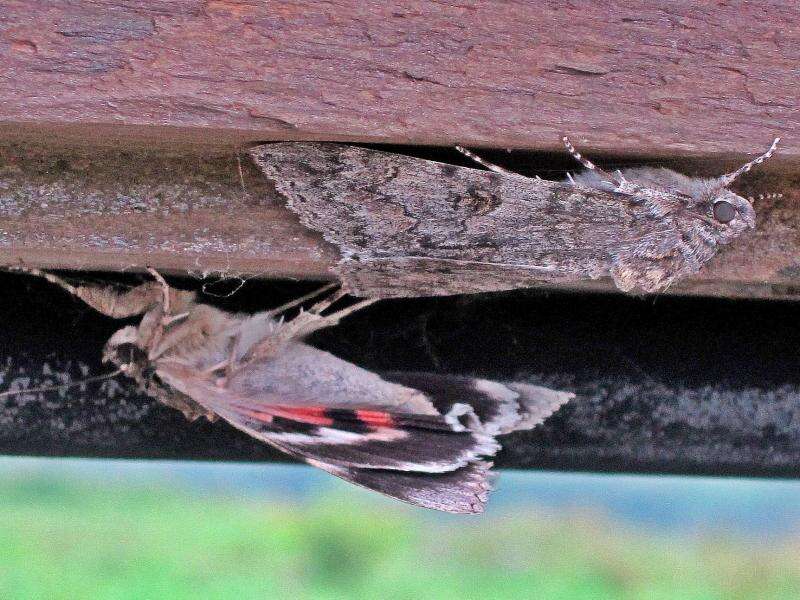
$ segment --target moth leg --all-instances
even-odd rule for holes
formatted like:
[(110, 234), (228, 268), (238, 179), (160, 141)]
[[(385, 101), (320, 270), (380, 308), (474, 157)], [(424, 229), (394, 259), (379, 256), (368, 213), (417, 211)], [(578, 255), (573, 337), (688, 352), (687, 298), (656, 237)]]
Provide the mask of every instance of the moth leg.
[[(301, 309), (300, 313), (288, 322), (281, 322), (279, 330), (286, 333), (292, 338), (304, 337), (317, 330), (337, 325), (341, 319), (377, 301), (377, 299), (362, 300), (350, 306), (323, 316), (322, 313), (348, 294), (340, 289), (312, 305), (306, 310)], [(276, 312), (283, 312), (284, 307), (296, 306), (308, 298), (313, 297), (333, 288), (337, 284), (331, 284), (276, 309), (269, 311), (270, 315)]]
[(310, 313), (319, 315), (326, 310), (332, 305), (337, 302), (347, 294), (341, 289), (336, 291), (336, 292), (312, 305), (306, 312)]
[(190, 315), (190, 312), (185, 312), (173, 315), (164, 315), (162, 318), (162, 324), (166, 327), (174, 324), (175, 323), (185, 319)]
[(290, 325), (294, 324), (299, 317), (301, 321), (298, 325), (303, 326), (302, 321), (307, 320), (311, 325), (312, 329), (306, 333), (300, 334), (304, 336), (319, 329), (337, 325), (343, 318), (376, 302), (379, 299), (367, 299), (359, 301), (352, 305), (334, 312), (325, 316), (321, 314), (347, 294), (344, 290), (338, 290), (337, 292), (311, 306), (308, 310), (302, 312), (288, 323)]
[(487, 161), (473, 153), (469, 150), (462, 146), (456, 145), (455, 149), (472, 160), (481, 165), (494, 172), (506, 175), (521, 177), (526, 177), (526, 176), (510, 171)]
[(306, 311), (302, 311), (291, 320), (279, 323), (272, 335), (269, 336), (251, 348), (246, 356), (236, 368), (231, 370), (231, 373), (246, 366), (256, 360), (273, 356), (287, 343), (296, 339), (301, 339), (316, 331), (337, 325), (345, 317), (378, 301), (378, 299), (370, 299), (362, 300), (350, 306), (326, 315), (319, 314), (344, 295), (344, 293), (337, 293), (332, 300), (327, 299), (316, 304)]
[(320, 295), (338, 286), (338, 283), (331, 283), (315, 290), (305, 295), (295, 299), (268, 311), (267, 310), (267, 315), (271, 317), (278, 315), (301, 304), (310, 299)]
[(189, 422), (194, 421), (201, 417), (206, 417), (210, 422), (214, 422), (218, 418), (216, 414), (205, 409), (199, 404), (187, 396), (179, 392), (156, 385), (147, 385), (145, 391), (150, 395), (155, 398), (158, 402), (170, 408), (180, 411)]
[(159, 345), (164, 335), (165, 330), (173, 320), (170, 311), (170, 288), (163, 276), (151, 267), (147, 267), (147, 270), (154, 279), (154, 283), (159, 287), (161, 298), (160, 315), (157, 320), (147, 344), (150, 349), (148, 353), (148, 358), (153, 361), (160, 353), (164, 351), (158, 352)]
[(211, 375), (219, 371), (224, 370), (225, 375), (222, 381), (230, 377), (230, 376), (235, 370), (237, 363), (236, 358), (238, 346), (242, 335), (238, 334), (233, 337), (229, 340), (228, 356), (224, 359), (200, 371), (204, 375)]
[(332, 302), (319, 303), (323, 306), (315, 306), (306, 311), (302, 311), (290, 321), (282, 323), (276, 333), (282, 340), (299, 339), (303, 338), (318, 330), (338, 325), (343, 318), (374, 303), (378, 299), (366, 299), (358, 302), (350, 306), (326, 315), (321, 315), (320, 312), (326, 309)]
[(170, 287), (160, 273), (151, 267), (147, 267), (147, 270), (155, 280), (160, 287), (162, 294), (162, 309), (165, 316), (170, 314)]
[(12, 267), (12, 269), (42, 278), (60, 287), (81, 300), (95, 310), (109, 317), (118, 319), (126, 318), (144, 313), (151, 307), (159, 302), (161, 290), (154, 282), (148, 282), (125, 291), (119, 291), (112, 286), (92, 284), (88, 285), (74, 286), (58, 276), (36, 269), (24, 267)]

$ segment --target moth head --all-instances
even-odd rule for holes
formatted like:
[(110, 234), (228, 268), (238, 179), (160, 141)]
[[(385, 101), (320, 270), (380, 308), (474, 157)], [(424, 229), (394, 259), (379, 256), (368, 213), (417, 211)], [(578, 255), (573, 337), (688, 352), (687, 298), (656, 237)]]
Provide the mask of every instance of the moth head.
[(103, 362), (109, 362), (117, 366), (130, 376), (136, 379), (146, 378), (150, 367), (146, 352), (141, 348), (138, 328), (133, 326), (126, 326), (115, 332), (106, 343), (103, 350)]
[(756, 214), (752, 204), (746, 199), (724, 188), (713, 189), (707, 198), (705, 207), (707, 214), (718, 228), (738, 233), (748, 228), (755, 228)]
[(761, 155), (732, 172), (713, 179), (705, 180), (698, 180), (688, 195), (695, 202), (694, 211), (713, 225), (718, 236), (723, 241), (734, 237), (746, 229), (755, 228), (756, 214), (751, 202), (729, 190), (728, 187), (740, 176), (772, 156), (775, 151), (780, 138), (775, 138), (769, 149)]
[(688, 212), (695, 224), (710, 233), (716, 243), (724, 244), (731, 241), (748, 229), (755, 229), (756, 214), (752, 204), (746, 199), (720, 186), (717, 179), (707, 180), (694, 179), (692, 183), (690, 194), (679, 193), (685, 200)]

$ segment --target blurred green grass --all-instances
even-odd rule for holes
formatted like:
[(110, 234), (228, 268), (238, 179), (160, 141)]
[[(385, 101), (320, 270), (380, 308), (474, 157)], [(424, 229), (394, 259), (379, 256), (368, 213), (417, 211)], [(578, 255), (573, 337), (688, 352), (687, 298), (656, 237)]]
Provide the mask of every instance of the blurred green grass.
[(718, 536), (686, 537), (656, 536), (623, 527), (595, 514), (550, 516), (530, 510), (480, 517), (437, 517), (431, 513), (385, 501), (365, 503), (345, 493), (330, 494), (313, 503), (290, 504), (198, 494), (162, 486), (102, 486), (83, 482), (37, 477), (0, 483), (0, 598), (78, 599), (207, 598), (243, 600), (253, 598), (424, 598), (693, 599), (800, 598), (800, 539), (765, 544)]

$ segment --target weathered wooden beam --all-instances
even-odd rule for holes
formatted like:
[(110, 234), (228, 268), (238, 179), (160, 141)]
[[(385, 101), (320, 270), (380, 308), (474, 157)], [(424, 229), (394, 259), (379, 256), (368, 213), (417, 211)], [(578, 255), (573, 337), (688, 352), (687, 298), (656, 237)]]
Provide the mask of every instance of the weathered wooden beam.
[(800, 54), (800, 21), (796, 1), (710, 3), (655, 0), (594, 2), (413, 1), (400, 4), (358, 0), (308, 1), (100, 0), (89, 3), (0, 0), (0, 136), (45, 140), (51, 143), (145, 143), (235, 145), (251, 141), (310, 139), (556, 149), (560, 133), (569, 133), (584, 149), (639, 155), (726, 155), (759, 152), (776, 134), (784, 134), (783, 157), (800, 157), (800, 114), (797, 110)]
[[(311, 343), (370, 369), (470, 374), (503, 380), (518, 379), (575, 392), (577, 397), (535, 430), (505, 437), (500, 467), (606, 471), (726, 474), (800, 477), (800, 327), (800, 305), (793, 303), (733, 303), (718, 299), (662, 298), (655, 302), (617, 295), (539, 294), (516, 292), (489, 296), (384, 301), (346, 319), (340, 326), (313, 336)], [(181, 414), (139, 394), (128, 380), (120, 378), (59, 391), (0, 397), (0, 454), (235, 460), (286, 459), (222, 422), (187, 422)], [(0, 392), (74, 381), (111, 370), (99, 364), (102, 344), (122, 324), (100, 316), (52, 285), (29, 276), (0, 274)], [(232, 296), (222, 299), (200, 294), (205, 301), (216, 301), (231, 310), (260, 310), (308, 289), (299, 284), (251, 282)], [(200, 282), (183, 280), (180, 286), (197, 288)]]
[(240, 161), (234, 152), (223, 156), (180, 156), (139, 152), (98, 154), (71, 150), (59, 155), (8, 147), (0, 150), (0, 263), (56, 268), (123, 271), (139, 270), (148, 265), (168, 271), (217, 272), (273, 277), (330, 278), (327, 269), (337, 258), (336, 250), (300, 224), (271, 189), (266, 180), (245, 158)]
[[(333, 280), (331, 269), (339, 259), (338, 250), (301, 225), (266, 179), (247, 159), (232, 152), (221, 155), (189, 154), (181, 155), (141, 151), (106, 151), (69, 149), (59, 152), (34, 147), (0, 146), (0, 265), (24, 264), (45, 268), (124, 271), (156, 267), (167, 272), (223, 272), (233, 276)], [(783, 192), (784, 197), (757, 202), (758, 228), (721, 250), (718, 256), (693, 278), (670, 287), (667, 293), (753, 298), (800, 298), (800, 186), (791, 175), (766, 175), (762, 172), (749, 174), (740, 193), (757, 195), (761, 191)], [(554, 168), (572, 166), (564, 155), (538, 159), (551, 178)], [(601, 280), (576, 283), (573, 290), (616, 290), (611, 280)], [(427, 155), (446, 161), (459, 161), (456, 151), (441, 150)], [(514, 155), (515, 167), (530, 173), (529, 156)], [(724, 172), (723, 165), (704, 163), (705, 172)], [(687, 165), (688, 171), (698, 173), (698, 165)]]

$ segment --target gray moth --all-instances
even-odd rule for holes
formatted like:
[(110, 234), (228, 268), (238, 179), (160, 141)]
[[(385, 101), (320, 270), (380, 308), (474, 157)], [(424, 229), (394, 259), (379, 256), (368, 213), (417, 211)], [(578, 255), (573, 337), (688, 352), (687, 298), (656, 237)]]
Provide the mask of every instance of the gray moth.
[(342, 258), (335, 270), (348, 292), (370, 298), (456, 294), (512, 289), (546, 283), (564, 284), (607, 276), (624, 292), (657, 292), (702, 268), (724, 246), (755, 226), (755, 213), (751, 202), (727, 189), (736, 178), (773, 155), (779, 139), (763, 154), (733, 172), (713, 178), (691, 178), (667, 169), (637, 168), (607, 173), (580, 155), (564, 137), (566, 148), (587, 170), (562, 182), (525, 177), (485, 162), (464, 148), (457, 148), (489, 170), (467, 168), (352, 146), (329, 143), (274, 143), (253, 148), (250, 155), (305, 225), (339, 248)]
[[(194, 292), (172, 288), (153, 270), (154, 280), (122, 292), (111, 286), (91, 285), (75, 286), (52, 274), (25, 269), (65, 289), (102, 314), (119, 319), (142, 315), (138, 324), (121, 327), (107, 341), (102, 356), (160, 402), (183, 413), (189, 419), (221, 419), (245, 433), (293, 457), (353, 483), (415, 505), (455, 513), (481, 513), (490, 491), (491, 460), (500, 448), (497, 436), (535, 427), (575, 395), (521, 382), (501, 382), (472, 377), (419, 372), (374, 373), (303, 342), (309, 333), (338, 324), (340, 320), (375, 301), (364, 300), (337, 310), (331, 308), (345, 295), (341, 290), (326, 296), (332, 285), (271, 310), (250, 314), (233, 314), (199, 302)], [(323, 298), (288, 321), (283, 316), (285, 312), (319, 296)]]

